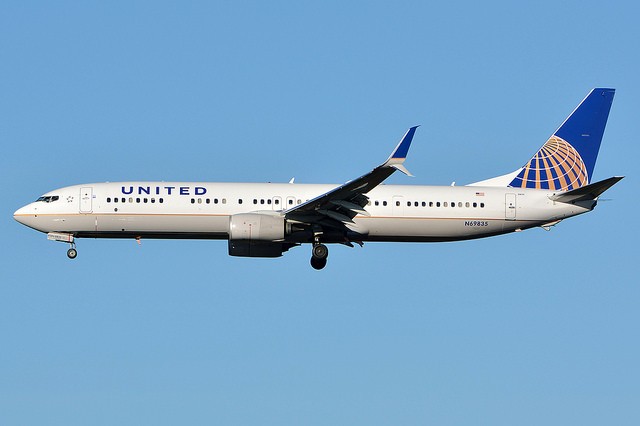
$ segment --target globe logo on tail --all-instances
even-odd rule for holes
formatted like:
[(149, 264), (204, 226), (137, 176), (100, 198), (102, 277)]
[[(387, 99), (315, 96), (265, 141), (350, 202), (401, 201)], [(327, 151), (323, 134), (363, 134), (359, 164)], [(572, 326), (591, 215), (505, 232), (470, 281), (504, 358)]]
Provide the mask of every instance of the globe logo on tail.
[(511, 187), (545, 189), (564, 191), (578, 188), (589, 183), (588, 175), (585, 164), (577, 150), (569, 143), (554, 134), (522, 169), (517, 176), (509, 185)]

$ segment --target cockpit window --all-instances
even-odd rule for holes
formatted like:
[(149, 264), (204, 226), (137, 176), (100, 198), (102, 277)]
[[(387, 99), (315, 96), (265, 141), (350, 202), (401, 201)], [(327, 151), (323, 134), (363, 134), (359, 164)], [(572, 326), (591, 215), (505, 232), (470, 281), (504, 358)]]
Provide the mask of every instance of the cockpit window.
[(35, 201), (38, 202), (44, 202), (48, 203), (53, 202), (59, 200), (59, 196), (41, 196)]

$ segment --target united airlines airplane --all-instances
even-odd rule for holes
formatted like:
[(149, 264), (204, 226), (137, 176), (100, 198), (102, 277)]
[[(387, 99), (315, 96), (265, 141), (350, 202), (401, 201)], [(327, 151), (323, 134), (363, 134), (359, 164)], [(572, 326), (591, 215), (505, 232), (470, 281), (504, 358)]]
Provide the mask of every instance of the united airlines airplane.
[(312, 248), (311, 266), (317, 270), (325, 267), (328, 255), (327, 243), (338, 243), (353, 247), (367, 241), (403, 242), (436, 242), (475, 239), (540, 227), (547, 230), (564, 219), (594, 210), (600, 195), (623, 177), (612, 177), (592, 184), (591, 179), (614, 94), (614, 89), (597, 88), (592, 90), (568, 118), (525, 165), (508, 174), (463, 186), (382, 185), (384, 181), (397, 170), (410, 175), (404, 164), (416, 127), (409, 129), (386, 161), (368, 173), (342, 185), (282, 183), (130, 182), (85, 184), (66, 187), (49, 192), (13, 213), (16, 221), (47, 234), (49, 240), (69, 243), (68, 258), (77, 257), (76, 238), (114, 238), (217, 239), (228, 240), (228, 255), (250, 257), (278, 257), (293, 247), (308, 243)]

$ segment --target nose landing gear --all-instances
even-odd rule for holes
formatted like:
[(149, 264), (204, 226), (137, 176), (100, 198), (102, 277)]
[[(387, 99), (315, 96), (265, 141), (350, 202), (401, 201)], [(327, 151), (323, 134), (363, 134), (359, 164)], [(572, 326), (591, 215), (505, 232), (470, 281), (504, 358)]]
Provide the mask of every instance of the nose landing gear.
[(71, 248), (68, 249), (67, 254), (68, 258), (71, 259), (75, 259), (77, 256), (77, 251), (75, 248), (75, 244), (73, 244)]
[(74, 240), (74, 236), (72, 234), (66, 233), (55, 232), (51, 232), (47, 234), (48, 240), (57, 241), (67, 243), (71, 246), (70, 247), (67, 252), (68, 259), (75, 259), (77, 256), (77, 252)]

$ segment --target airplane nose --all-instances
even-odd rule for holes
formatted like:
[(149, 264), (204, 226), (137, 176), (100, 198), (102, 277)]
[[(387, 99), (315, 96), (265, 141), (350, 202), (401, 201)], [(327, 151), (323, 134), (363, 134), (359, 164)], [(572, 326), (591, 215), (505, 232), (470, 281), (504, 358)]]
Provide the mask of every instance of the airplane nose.
[(14, 212), (13, 216), (16, 221), (24, 225), (28, 225), (27, 224), (28, 217), (33, 216), (33, 213), (29, 207), (29, 205), (20, 208)]
[(43, 224), (42, 220), (38, 218), (38, 207), (35, 202), (27, 205), (20, 208), (14, 212), (14, 219), (18, 222), (30, 228), (45, 232), (43, 228)]
[(14, 220), (18, 221), (20, 223), (24, 224), (22, 220), (22, 216), (24, 213), (24, 207), (22, 207), (20, 208), (14, 212), (13, 216)]

